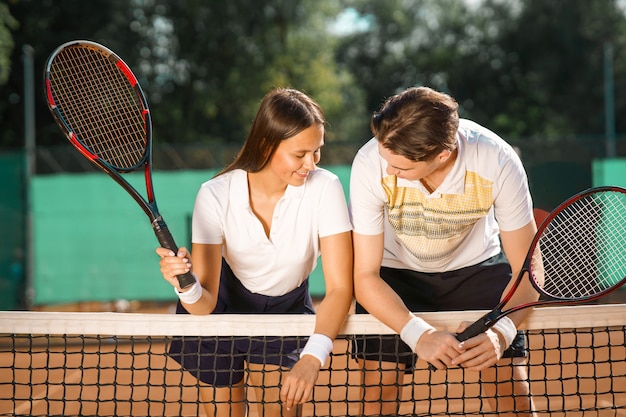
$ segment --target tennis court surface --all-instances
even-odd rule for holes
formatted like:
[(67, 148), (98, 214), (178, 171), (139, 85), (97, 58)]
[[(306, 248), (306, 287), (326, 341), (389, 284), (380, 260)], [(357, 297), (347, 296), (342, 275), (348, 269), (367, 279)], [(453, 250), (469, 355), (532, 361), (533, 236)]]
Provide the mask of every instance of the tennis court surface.
[[(51, 312), (0, 312), (0, 416), (205, 416), (196, 380), (166, 354), (168, 344), (175, 338), (215, 337), (278, 338), (308, 336), (314, 329), (314, 317), (297, 315), (237, 315), (185, 316), (169, 314)], [(626, 303), (567, 307), (537, 308), (523, 325), (529, 340), (529, 362), (527, 366), (532, 395), (538, 416), (626, 416)], [(370, 315), (350, 315), (315, 388), (314, 399), (300, 410), (301, 416), (359, 416), (362, 403), (361, 373), (357, 364), (350, 356), (350, 345), (357, 337), (393, 333)], [(424, 361), (418, 361), (416, 371), (401, 382), (404, 395), (400, 416), (499, 415), (489, 408), (477, 374), (459, 369), (429, 372)], [(475, 311), (420, 314), (436, 327), (454, 330), (461, 320), (473, 321), (483, 313)], [(257, 416), (255, 403), (265, 400), (249, 393), (250, 416)]]

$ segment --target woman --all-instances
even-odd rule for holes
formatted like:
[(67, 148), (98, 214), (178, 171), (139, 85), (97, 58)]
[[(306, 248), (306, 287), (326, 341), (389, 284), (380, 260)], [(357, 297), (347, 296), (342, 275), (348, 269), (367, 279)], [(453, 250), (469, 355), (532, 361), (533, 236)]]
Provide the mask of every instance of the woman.
[[(315, 329), (298, 358), (289, 355), (297, 345), (253, 342), (253, 350), (263, 353), (246, 355), (250, 385), (280, 387), (272, 391), (264, 390), (265, 405), (259, 405), (259, 415), (295, 415), (296, 406), (310, 400), (318, 374), (332, 350), (332, 344), (349, 310), (352, 299), (352, 260), (351, 225), (342, 186), (335, 175), (317, 166), (324, 141), (325, 120), (321, 108), (310, 97), (296, 90), (279, 88), (268, 93), (263, 99), (246, 141), (234, 162), (214, 178), (202, 185), (195, 202), (192, 231), (192, 256), (184, 247), (176, 254), (164, 248), (157, 249), (164, 278), (174, 286), (180, 298), (177, 313), (204, 314), (228, 313), (311, 314), (313, 309), (308, 287), (308, 277), (321, 254), (326, 293), (317, 310)], [(223, 359), (213, 354), (216, 342), (212, 339), (202, 342), (199, 356), (197, 343), (177, 341), (172, 344), (169, 354), (201, 380), (201, 394), (208, 415), (244, 416), (246, 412), (243, 359), (233, 367), (230, 357)], [(181, 292), (176, 276), (190, 270), (198, 278), (195, 285)], [(217, 350), (245, 352), (247, 348), (229, 340), (219, 340)], [(259, 369), (276, 371), (286, 367), (290, 372), (252, 372)]]

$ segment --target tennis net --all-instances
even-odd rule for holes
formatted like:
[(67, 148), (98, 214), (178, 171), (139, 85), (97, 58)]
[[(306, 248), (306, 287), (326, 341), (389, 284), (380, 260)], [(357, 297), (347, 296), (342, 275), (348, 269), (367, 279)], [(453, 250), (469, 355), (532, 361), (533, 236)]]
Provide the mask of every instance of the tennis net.
[[(0, 312), (0, 416), (69, 416), (73, 415), (132, 416), (205, 416), (205, 401), (198, 395), (199, 382), (166, 353), (172, 341), (216, 338), (278, 340), (293, 338), (299, 343), (314, 330), (314, 316), (290, 315), (220, 315), (198, 316), (166, 314), (107, 313)], [(529, 317), (523, 326), (528, 338), (529, 359), (526, 367), (535, 409), (538, 415), (565, 416), (626, 416), (626, 304), (595, 305), (537, 308)], [(369, 315), (350, 315), (344, 325), (330, 358), (322, 369), (311, 401), (299, 408), (298, 416), (359, 416), (363, 402), (361, 369), (351, 354), (351, 344), (361, 336), (392, 334), (391, 330)], [(398, 383), (402, 394), (399, 416), (498, 415), (498, 411), (490, 410), (481, 379), (477, 373), (457, 368), (431, 372), (424, 361), (418, 361), (415, 370)], [(482, 311), (419, 314), (438, 328), (455, 329), (461, 320), (473, 321), (482, 315)], [(270, 385), (250, 390), (246, 400), (249, 416), (259, 416), (258, 405), (266, 401), (276, 401), (273, 396), (279, 388)], [(270, 383), (270, 378), (252, 378), (257, 368), (251, 368), (244, 379), (246, 387), (252, 386), (251, 380)]]

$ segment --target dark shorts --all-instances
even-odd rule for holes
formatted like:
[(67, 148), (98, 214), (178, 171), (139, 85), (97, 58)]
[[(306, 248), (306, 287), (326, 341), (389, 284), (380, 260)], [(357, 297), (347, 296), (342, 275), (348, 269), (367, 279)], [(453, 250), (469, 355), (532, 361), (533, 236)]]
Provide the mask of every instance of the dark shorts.
[[(399, 294), (410, 311), (419, 312), (454, 311), (459, 310), (490, 310), (498, 304), (503, 292), (511, 277), (511, 268), (506, 258), (502, 253), (476, 265), (443, 273), (424, 273), (408, 270), (382, 267), (380, 271), (381, 277)], [(356, 336), (352, 344), (354, 357), (363, 359), (405, 364), (407, 374), (414, 371), (417, 357), (398, 335), (385, 335), (381, 336)], [(507, 358), (527, 356), (526, 338), (521, 330), (512, 344), (502, 355)], [(356, 313), (364, 314), (368, 312), (357, 302)]]
[[(225, 387), (241, 382), (244, 377), (245, 363), (266, 364), (290, 368), (298, 361), (299, 354), (308, 338), (303, 337), (274, 337), (270, 336), (248, 337), (196, 337), (182, 336), (173, 338), (167, 353), (196, 378), (207, 384), (217, 387)], [(308, 289), (308, 280), (299, 287), (282, 296), (272, 297), (252, 293), (246, 289), (234, 275), (228, 265), (223, 260), (217, 306), (212, 314), (314, 314), (313, 304)], [(179, 302), (176, 309), (176, 314), (189, 314)]]

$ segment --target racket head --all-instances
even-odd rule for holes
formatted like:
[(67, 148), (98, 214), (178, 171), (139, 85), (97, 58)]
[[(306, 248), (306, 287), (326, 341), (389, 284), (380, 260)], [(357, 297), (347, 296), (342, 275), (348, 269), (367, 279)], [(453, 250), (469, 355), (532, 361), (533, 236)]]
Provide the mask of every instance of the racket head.
[(544, 298), (560, 302), (581, 302), (596, 299), (616, 289), (625, 283), (626, 277), (626, 189), (613, 186), (605, 186), (588, 189), (568, 199), (551, 212), (541, 224), (530, 247), (530, 255), (529, 276), (534, 286)]
[(102, 45), (86, 40), (75, 40), (59, 46), (48, 58), (44, 73), (44, 85), (48, 107), (59, 126), (73, 146), (92, 162), (101, 168), (111, 168), (121, 173), (134, 171), (150, 159), (152, 131), (150, 114), (144, 93), (129, 66), (115, 53)]

